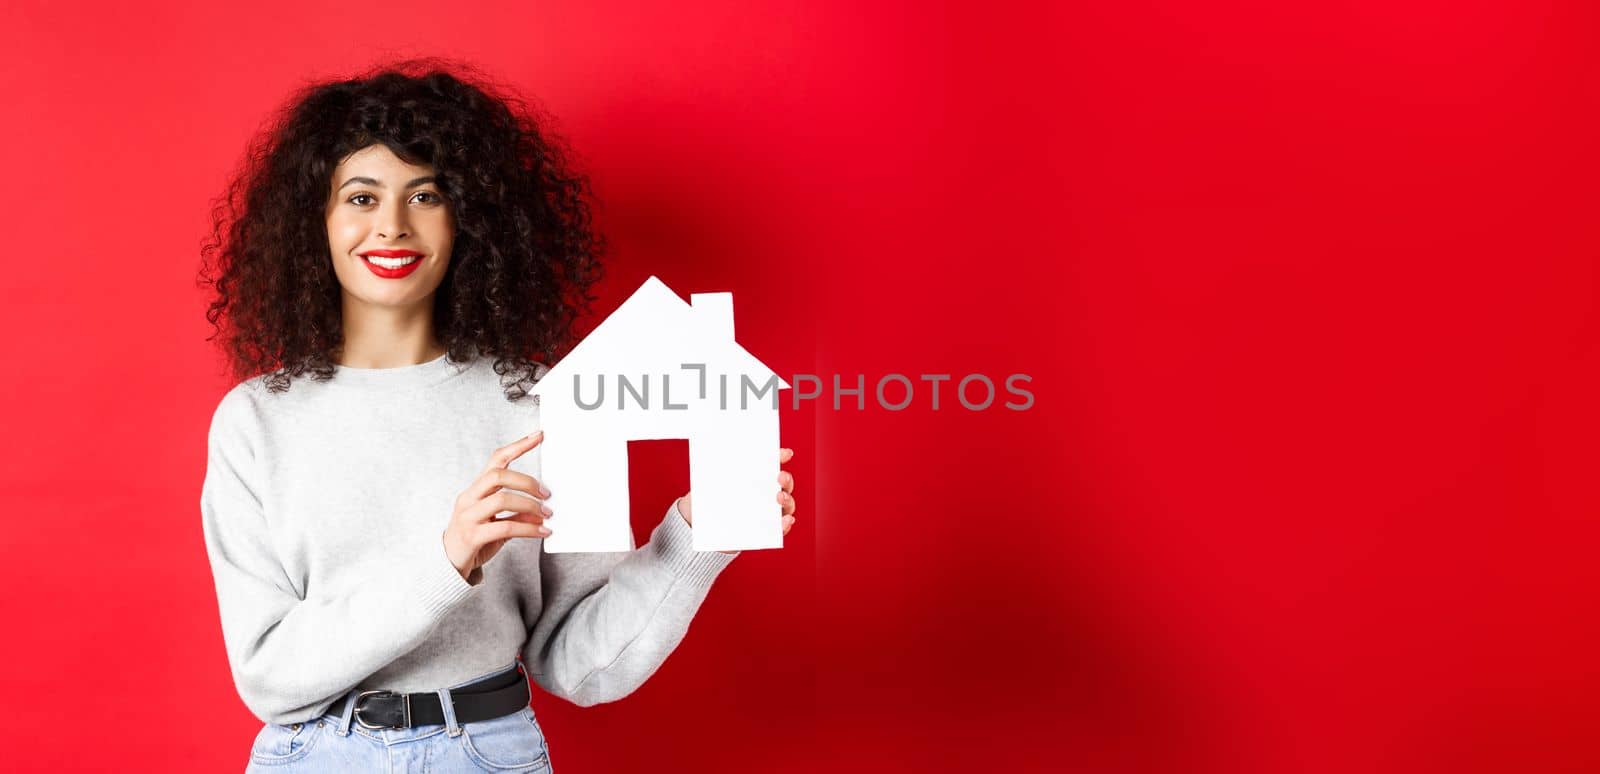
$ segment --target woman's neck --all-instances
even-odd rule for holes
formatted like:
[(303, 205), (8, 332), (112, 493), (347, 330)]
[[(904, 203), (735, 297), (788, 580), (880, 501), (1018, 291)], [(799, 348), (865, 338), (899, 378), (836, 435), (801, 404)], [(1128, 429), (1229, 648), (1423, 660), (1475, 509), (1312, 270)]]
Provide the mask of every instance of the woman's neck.
[(389, 368), (409, 366), (429, 362), (445, 354), (447, 349), (430, 335), (426, 339), (414, 340), (393, 340), (369, 342), (353, 341), (347, 337), (345, 343), (336, 350), (333, 358), (339, 365), (357, 368)]

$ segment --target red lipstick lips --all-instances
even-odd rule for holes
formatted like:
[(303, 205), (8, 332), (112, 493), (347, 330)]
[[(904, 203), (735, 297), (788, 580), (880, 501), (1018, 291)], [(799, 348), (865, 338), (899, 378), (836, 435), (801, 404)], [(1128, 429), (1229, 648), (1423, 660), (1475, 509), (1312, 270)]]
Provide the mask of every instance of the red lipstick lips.
[[(417, 269), (423, 261), (421, 253), (413, 250), (393, 249), (368, 250), (361, 254), (364, 263), (373, 273), (382, 278), (395, 279), (406, 277)], [(386, 265), (372, 261), (373, 257), (385, 259)], [(397, 264), (402, 259), (415, 258), (407, 263)]]

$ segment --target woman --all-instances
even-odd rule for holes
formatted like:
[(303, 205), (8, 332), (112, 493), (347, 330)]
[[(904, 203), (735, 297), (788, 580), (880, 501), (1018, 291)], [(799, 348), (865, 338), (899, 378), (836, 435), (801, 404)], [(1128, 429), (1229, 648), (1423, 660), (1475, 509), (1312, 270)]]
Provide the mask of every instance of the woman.
[[(411, 61), (359, 79), (313, 85), (298, 93), (259, 141), (219, 207), (202, 279), (216, 290), (209, 316), (241, 381), (220, 400), (212, 419), (200, 506), (231, 673), (242, 700), (264, 724), (252, 747), (250, 770), (376, 771), (407, 763), (435, 771), (550, 771), (550, 758), (530, 701), (529, 681), (583, 707), (624, 697), (651, 675), (682, 639), (715, 578), (738, 553), (692, 551), (690, 494), (673, 502), (647, 544), (628, 552), (544, 554), (540, 543), (562, 519), (542, 503), (551, 493), (539, 480), (538, 408), (526, 391), (571, 344), (574, 317), (586, 310), (602, 247), (590, 225), (584, 180), (520, 101), (437, 67)], [(792, 476), (780, 470), (776, 490), (787, 534), (793, 523)]]

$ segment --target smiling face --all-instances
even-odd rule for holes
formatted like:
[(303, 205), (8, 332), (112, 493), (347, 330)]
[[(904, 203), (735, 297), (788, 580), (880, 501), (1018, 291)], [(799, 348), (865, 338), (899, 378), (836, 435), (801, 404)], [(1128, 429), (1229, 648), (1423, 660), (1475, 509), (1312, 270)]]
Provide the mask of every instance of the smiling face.
[(330, 195), (325, 209), (326, 229), (335, 273), (345, 293), (345, 308), (368, 306), (431, 309), (430, 299), (440, 285), (448, 267), (455, 232), (453, 214), (433, 179), (433, 167), (407, 164), (385, 146), (375, 143), (348, 156), (333, 172)]

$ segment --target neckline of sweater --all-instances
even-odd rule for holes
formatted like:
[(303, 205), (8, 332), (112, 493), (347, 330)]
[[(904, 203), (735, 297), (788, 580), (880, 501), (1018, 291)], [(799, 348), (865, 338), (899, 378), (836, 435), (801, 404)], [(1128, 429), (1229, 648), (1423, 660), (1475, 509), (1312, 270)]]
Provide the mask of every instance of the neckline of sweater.
[(360, 368), (334, 364), (335, 376), (327, 384), (373, 388), (414, 388), (431, 386), (463, 372), (470, 366), (470, 362), (454, 363), (449, 361), (449, 355), (445, 353), (431, 360), (417, 364), (385, 368)]

